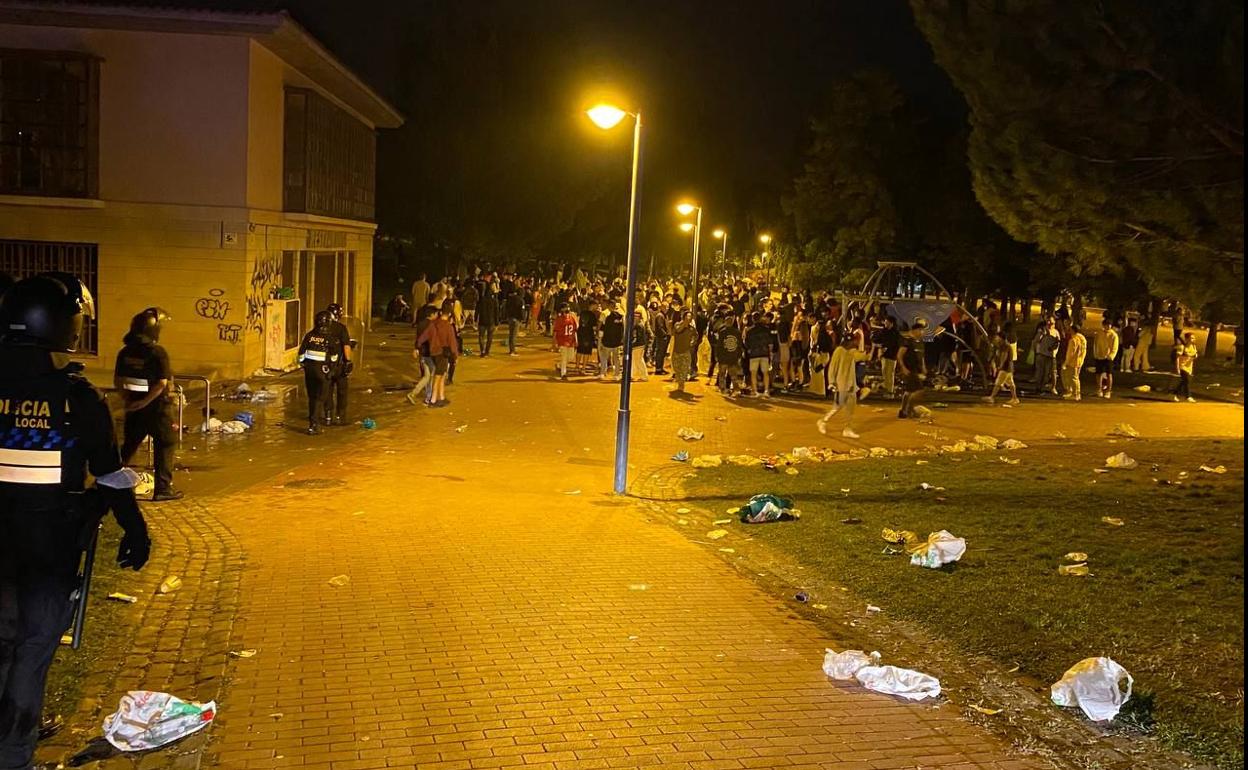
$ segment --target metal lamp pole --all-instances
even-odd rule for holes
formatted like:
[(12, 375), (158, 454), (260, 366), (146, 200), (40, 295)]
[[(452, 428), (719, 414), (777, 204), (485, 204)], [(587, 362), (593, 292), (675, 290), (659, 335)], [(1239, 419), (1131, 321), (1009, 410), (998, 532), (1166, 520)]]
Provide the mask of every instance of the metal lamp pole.
[(703, 214), (702, 206), (698, 206), (696, 220), (694, 226), (694, 238), (692, 264), (693, 273), (692, 278), (692, 294), (694, 298), (696, 307), (698, 295), (699, 269), (700, 244), (701, 240), (701, 230)]
[(614, 491), (618, 494), (625, 494), (627, 486), (631, 383), (633, 348), (631, 344), (634, 326), (634, 310), (636, 302), (637, 264), (636, 242), (639, 226), (639, 200), (641, 176), (642, 132), (642, 117), (639, 111), (633, 114), (635, 121), (633, 148), (629, 224), (626, 264), (626, 286), (624, 328), (625, 347), (623, 351), (620, 396), (617, 420), (614, 477)]

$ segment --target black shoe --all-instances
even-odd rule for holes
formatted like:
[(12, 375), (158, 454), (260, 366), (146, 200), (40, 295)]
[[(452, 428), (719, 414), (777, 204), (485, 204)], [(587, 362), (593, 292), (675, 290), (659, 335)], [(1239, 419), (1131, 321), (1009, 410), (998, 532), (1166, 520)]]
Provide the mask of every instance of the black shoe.
[(345, 424), (345, 419), (340, 416), (335, 416), (332, 421), (332, 425), (341, 426)]
[(44, 717), (40, 724), (38, 734), (38, 740), (42, 741), (58, 733), (65, 726), (65, 721), (61, 715), (50, 715)]
[(158, 502), (178, 500), (183, 498), (184, 494), (182, 491), (174, 489), (167, 489), (155, 492), (152, 498), (152, 502)]

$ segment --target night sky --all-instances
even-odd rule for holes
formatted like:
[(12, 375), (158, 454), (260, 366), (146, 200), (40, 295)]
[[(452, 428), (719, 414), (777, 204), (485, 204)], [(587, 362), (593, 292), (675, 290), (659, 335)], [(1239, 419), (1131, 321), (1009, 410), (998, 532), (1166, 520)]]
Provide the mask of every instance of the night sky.
[(833, 81), (861, 69), (878, 68), (891, 72), (910, 96), (955, 121), (963, 119), (960, 98), (935, 64), (904, 0), (772, 0), (764, 3), (691, 0), (287, 0), (267, 3), (287, 10), (407, 116), (404, 128), (382, 134), (379, 145), (379, 220), (383, 232), (416, 236), (418, 244), (441, 238), (498, 251), (522, 241), (534, 253), (556, 256), (597, 248), (622, 252), (626, 224), (630, 129), (623, 125), (608, 134), (592, 128), (581, 112), (596, 95), (616, 93), (644, 113), (646, 126), (641, 252), (657, 251), (660, 262), (684, 254), (689, 240), (677, 231), (673, 205), (685, 194), (706, 206), (705, 232), (724, 224), (740, 246), (746, 233), (776, 228), (781, 194), (800, 167), (807, 127)]

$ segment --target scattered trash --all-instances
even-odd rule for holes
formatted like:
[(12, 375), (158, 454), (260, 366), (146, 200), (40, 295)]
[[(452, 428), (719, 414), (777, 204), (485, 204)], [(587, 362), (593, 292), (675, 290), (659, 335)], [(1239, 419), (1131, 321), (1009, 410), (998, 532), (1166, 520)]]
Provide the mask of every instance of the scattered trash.
[(918, 542), (918, 536), (916, 532), (905, 530), (894, 530), (887, 528), (883, 528), (881, 535), (885, 541), (890, 543), (908, 546)]
[(929, 418), (932, 416), (932, 412), (930, 408), (922, 405), (918, 405), (913, 408), (913, 412), (916, 417), (920, 419)]
[(945, 487), (938, 486), (934, 486), (926, 482), (923, 482), (918, 485), (918, 489), (922, 491), (945, 491)]
[(1005, 456), (999, 456), (998, 459), (1001, 462), (1008, 465), (1017, 465), (1021, 463), (1020, 459), (1014, 458), (1009, 458)]
[(572, 496), (581, 494), (581, 489), (575, 489), (573, 490), (564, 491), (563, 494)]
[(911, 565), (931, 568), (938, 568), (947, 564), (958, 561), (964, 554), (966, 550), (966, 543), (965, 539), (957, 537), (944, 529), (935, 533), (931, 533), (926, 544), (913, 551), (911, 555)]
[(983, 707), (977, 704), (969, 704), (970, 708), (979, 713), (990, 716), (1000, 714), (1005, 709), (997, 708), (989, 708)]
[(793, 508), (792, 501), (772, 494), (760, 494), (754, 496), (736, 512), (741, 523), (752, 524), (792, 520), (800, 518), (800, 513)]
[(920, 700), (939, 696), (941, 691), (939, 680), (934, 677), (917, 671), (890, 666), (876, 666), (865, 666), (856, 672), (855, 677), (865, 688), (877, 692), (899, 696), (911, 700)]
[(840, 521), (840, 523), (847, 525), (853, 525), (862, 523), (862, 519), (857, 517), (849, 517)]
[(1067, 440), (1067, 435), (1060, 431), (1055, 431), (1053, 435), (1055, 439), (1062, 440)]
[(1133, 388), (1134, 391), (1143, 393), (1147, 393), (1151, 392), (1151, 386), (1146, 384), (1142, 384), (1144, 385), (1139, 385)]
[(682, 450), (673, 455), (671, 459), (678, 462), (687, 462), (690, 458), (689, 452)]
[(798, 475), (799, 473), (798, 469), (794, 467), (790, 466), (785, 469), (786, 475)]
[(915, 464), (918, 465), (924, 465), (929, 464), (929, 460), (916, 460)]
[(648, 584), (630, 584), (627, 588), (631, 591), (644, 591), (648, 590)]
[[(713, 525), (718, 526), (726, 525), (732, 523), (732, 519), (719, 519), (714, 521), (713, 520)], [(737, 511), (737, 509), (732, 509), (728, 512), (735, 514)]]
[(802, 591), (797, 593), (794, 597), (795, 600), (801, 603), (807, 603), (810, 599), (808, 592)]
[(724, 459), (730, 464), (742, 467), (754, 467), (764, 465), (763, 459), (750, 455), (731, 455)]
[(248, 429), (254, 427), (254, 416), (252, 412), (248, 411), (242, 411), (235, 414), (234, 421), (242, 422), (246, 425)]
[(1083, 562), (1088, 560), (1088, 554), (1083, 552), (1070, 552), (1063, 556), (1064, 560), (1076, 562)]
[(1213, 466), (1213, 467), (1206, 465), (1202, 465), (1199, 467), (1199, 471), (1216, 474), (1224, 474), (1227, 472), (1227, 468), (1222, 465)]
[(996, 449), (999, 443), (998, 439), (994, 437), (986, 435), (975, 435), (973, 438), (974, 443), (978, 444), (989, 449)]
[(119, 592), (114, 592), (107, 595), (107, 599), (120, 602), (133, 604), (138, 601), (137, 597)]
[(215, 417), (210, 417), (199, 427), (199, 432), (206, 433), (214, 433), (221, 432), (222, 421)]
[(159, 592), (162, 594), (170, 593), (179, 589), (182, 585), (182, 580), (177, 576), (169, 576), (163, 580), (159, 587)]
[(694, 441), (704, 439), (704, 433), (687, 427), (682, 427), (677, 432), (677, 437), (687, 441)]
[(891, 456), (891, 452), (887, 448), (881, 447), (871, 447), (868, 451), (870, 457), (877, 458), (882, 458)]
[(691, 512), (691, 509), (683, 507), (677, 508), (675, 512), (678, 514), (687, 514)]
[(250, 427), (248, 424), (238, 420), (231, 420), (220, 423), (219, 432), (225, 434), (240, 434), (246, 432)]
[(866, 607), (866, 611), (870, 614), (878, 613), (882, 611), (882, 608), (874, 605), (868, 604)]
[(1132, 469), (1138, 466), (1138, 462), (1125, 453), (1121, 452), (1105, 459), (1105, 467), (1117, 469)]
[(1123, 422), (1117, 424), (1109, 431), (1108, 435), (1130, 438), (1137, 438), (1141, 435), (1133, 426), (1128, 423)]
[(773, 432), (771, 433), (770, 433), (765, 436), (765, 440), (770, 440), (774, 438), (775, 437), (775, 433)]
[(1112, 526), (1122, 526), (1126, 523), (1123, 519), (1116, 517), (1104, 516), (1101, 521)]
[(1000, 443), (999, 447), (1004, 450), (1013, 451), (1027, 448), (1028, 445), (1021, 441), (1013, 438), (1010, 438)]
[(839, 653), (827, 647), (822, 669), (829, 678), (840, 680), (853, 680), (858, 671), (867, 666), (878, 665), (880, 658), (880, 653), (874, 652), (869, 655), (861, 650), (846, 650)]
[(1086, 576), (1090, 575), (1087, 563), (1079, 563), (1068, 565), (1059, 565), (1057, 569), (1059, 575), (1066, 576)]
[(117, 711), (105, 718), (103, 727), (104, 737), (116, 748), (122, 751), (142, 751), (157, 748), (196, 732), (211, 723), (215, 717), (216, 705), (211, 701), (203, 704), (184, 701), (167, 693), (147, 691), (130, 691), (121, 697)]
[(229, 655), (236, 658), (244, 658), (244, 659), (253, 657), (258, 654), (258, 650), (254, 649), (243, 649), (245, 650), (231, 651), (230, 650)]
[(722, 538), (729, 534), (727, 530), (721, 529), (716, 529), (706, 533), (706, 538), (713, 540), (717, 540)]
[(820, 603), (815, 603), (810, 605), (813, 609), (820, 610), (826, 610), (828, 605)]
[(720, 467), (722, 464), (722, 457), (719, 455), (704, 455), (693, 458), (691, 465), (696, 468), (707, 468)]
[(363, 429), (368, 430), (372, 430), (376, 428), (377, 424), (375, 420), (370, 417), (366, 417), (361, 421), (361, 425)]
[[(1066, 707), (1078, 706), (1091, 721), (1111, 721), (1131, 696), (1134, 679), (1123, 667), (1107, 656), (1084, 659), (1067, 670), (1060, 680), (1051, 686), (1051, 699), (1055, 705)], [(1126, 679), (1126, 692), (1121, 691), (1121, 683)]]
[(346, 587), (350, 582), (350, 576), (343, 574), (331, 578), (328, 580), (328, 584), (335, 587)]
[(1092, 472), (1099, 474), (1104, 474), (1109, 473), (1109, 469), (1105, 468), (1094, 468)]
[(730, 554), (735, 554), (735, 549), (725, 547), (727, 548), (722, 548), (718, 549), (720, 552)]
[(144, 471), (138, 473), (138, 480), (134, 488), (134, 494), (137, 496), (145, 496), (153, 494), (155, 489), (155, 479), (152, 474)]
[(459, 434), (465, 433), (468, 428), (468, 424), (462, 424), (454, 428), (456, 433), (461, 433)]

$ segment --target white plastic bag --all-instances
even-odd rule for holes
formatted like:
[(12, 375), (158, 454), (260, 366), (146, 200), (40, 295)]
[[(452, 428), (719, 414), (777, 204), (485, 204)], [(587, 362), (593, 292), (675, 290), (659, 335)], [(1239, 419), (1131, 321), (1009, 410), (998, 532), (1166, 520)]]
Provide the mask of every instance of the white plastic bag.
[(216, 433), (221, 431), (222, 421), (215, 417), (210, 417), (200, 426), (200, 431), (204, 433)]
[(148, 691), (130, 691), (120, 699), (118, 710), (105, 719), (103, 727), (104, 736), (113, 746), (122, 751), (141, 751), (160, 747), (203, 729), (215, 719), (216, 708), (215, 701), (203, 704), (184, 701), (167, 693)]
[[(1131, 696), (1134, 679), (1123, 667), (1107, 656), (1084, 659), (1066, 671), (1062, 678), (1051, 686), (1051, 700), (1056, 705), (1065, 707), (1078, 706), (1091, 721), (1111, 721)], [(1124, 677), (1126, 681), (1125, 693), (1119, 688)]]
[(1134, 469), (1139, 463), (1124, 452), (1121, 452), (1106, 458), (1105, 465), (1107, 468), (1120, 469)]
[(880, 657), (879, 652), (873, 652), (870, 656), (860, 650), (848, 650), (838, 653), (828, 647), (823, 663), (822, 670), (829, 678), (841, 680), (852, 680), (860, 669), (873, 665), (878, 665)]
[(231, 420), (221, 423), (220, 432), (228, 434), (238, 434), (246, 432), (249, 427), (245, 422), (238, 420)]
[(926, 698), (939, 696), (941, 691), (939, 680), (934, 677), (917, 671), (895, 667), (896, 666), (867, 666), (859, 669), (855, 675), (858, 681), (869, 690), (903, 697), (912, 700), (922, 700)]
[(704, 437), (704, 433), (688, 427), (683, 427), (678, 430), (676, 436), (686, 441), (693, 441), (700, 440)]
[(931, 568), (937, 568), (949, 563), (958, 561), (966, 551), (966, 541), (945, 530), (929, 534), (928, 542), (911, 553), (911, 565)]

